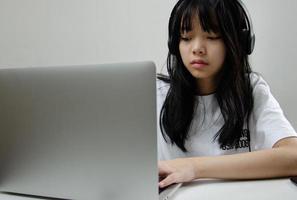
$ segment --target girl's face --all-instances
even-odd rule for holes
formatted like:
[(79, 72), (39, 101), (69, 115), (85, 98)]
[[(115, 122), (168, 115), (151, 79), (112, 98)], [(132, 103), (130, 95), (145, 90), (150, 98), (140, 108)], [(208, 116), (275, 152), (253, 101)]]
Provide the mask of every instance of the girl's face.
[(200, 25), (198, 18), (194, 18), (192, 22), (193, 26), (191, 30), (187, 32), (185, 31), (181, 32), (181, 36), (179, 45), (179, 49), (182, 60), (184, 64), (187, 69), (196, 79), (199, 93), (213, 93), (216, 87), (216, 77), (220, 71), (223, 65), (225, 58), (226, 53), (226, 49), (223, 41), (220, 36), (216, 33), (212, 32), (205, 32)]

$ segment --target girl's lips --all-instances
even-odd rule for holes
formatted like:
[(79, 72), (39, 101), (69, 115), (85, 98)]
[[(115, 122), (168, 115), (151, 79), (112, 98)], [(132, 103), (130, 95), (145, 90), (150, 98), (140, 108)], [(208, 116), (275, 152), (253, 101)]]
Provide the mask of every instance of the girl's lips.
[(200, 69), (205, 67), (209, 64), (208, 63), (202, 60), (194, 60), (190, 63), (191, 65), (191, 66), (197, 69)]

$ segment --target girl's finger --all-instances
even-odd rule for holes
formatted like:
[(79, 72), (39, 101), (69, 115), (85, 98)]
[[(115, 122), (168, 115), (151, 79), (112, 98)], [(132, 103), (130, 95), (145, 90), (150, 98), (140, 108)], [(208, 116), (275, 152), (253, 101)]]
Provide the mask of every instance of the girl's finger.
[(159, 187), (163, 188), (164, 187), (168, 186), (177, 182), (177, 179), (175, 174), (173, 173), (169, 175), (159, 183)]

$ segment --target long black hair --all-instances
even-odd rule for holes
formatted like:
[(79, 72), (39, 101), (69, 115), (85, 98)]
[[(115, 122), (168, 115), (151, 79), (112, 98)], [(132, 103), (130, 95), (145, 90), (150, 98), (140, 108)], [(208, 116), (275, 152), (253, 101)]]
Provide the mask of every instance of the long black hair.
[(168, 29), (169, 33), (168, 44), (169, 52), (167, 58), (167, 66), (168, 76), (159, 74), (158, 78), (170, 84), (169, 89), (160, 113), (160, 125), (161, 131), (166, 142), (170, 142), (178, 146), (182, 151), (187, 152), (185, 145), (186, 141), (189, 137), (188, 133), (191, 125), (195, 109), (198, 104), (195, 97), (196, 93), (196, 83), (195, 79), (186, 68), (183, 63), (179, 50), (179, 45), (181, 32), (191, 30), (193, 17), (198, 17), (203, 31), (219, 33), (226, 47), (226, 55), (224, 63), (220, 73), (219, 79), (215, 94), (219, 106), (225, 123), (218, 132), (213, 140), (218, 139), (221, 148), (226, 145), (235, 146), (239, 142), (244, 124), (247, 123), (253, 107), (253, 100), (252, 89), (249, 75), (252, 71), (248, 61), (248, 54), (246, 50), (246, 35), (242, 31), (246, 25), (246, 15), (244, 10), (236, 0), (179, 0), (173, 9), (170, 16)]

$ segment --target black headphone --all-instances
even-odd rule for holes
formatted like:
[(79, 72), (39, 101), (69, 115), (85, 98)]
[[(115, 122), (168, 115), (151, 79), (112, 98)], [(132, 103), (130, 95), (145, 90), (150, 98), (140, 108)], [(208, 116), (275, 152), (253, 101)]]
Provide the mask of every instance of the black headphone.
[[(237, 3), (243, 12), (245, 20), (245, 25), (242, 30), (242, 39), (243, 45), (245, 48), (245, 53), (248, 55), (250, 55), (253, 51), (255, 44), (255, 35), (253, 31), (253, 27), (250, 15), (246, 7), (241, 0), (236, 0)], [(175, 55), (179, 52), (176, 52), (173, 43), (174, 43), (173, 40), (172, 36), (168, 38), (168, 44), (169, 52), (174, 55)], [(170, 23), (174, 23), (172, 19), (173, 17), (174, 16), (170, 16)], [(180, 1), (177, 3), (179, 4), (182, 2)], [(180, 5), (176, 5), (175, 8), (179, 6)], [(168, 25), (171, 26), (172, 26), (172, 24)]]
[(246, 54), (249, 55), (252, 53), (255, 45), (255, 35), (253, 29), (253, 27), (250, 15), (246, 7), (241, 0), (237, 0), (238, 4), (243, 11), (243, 12), (245, 16), (245, 26), (242, 30), (243, 38), (243, 42), (246, 49), (245, 50)]

